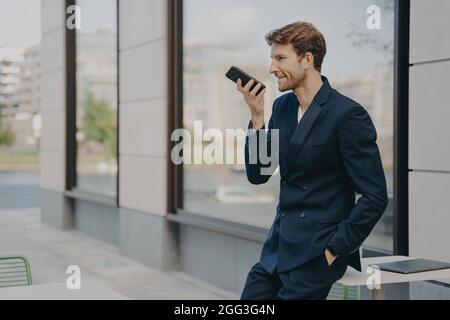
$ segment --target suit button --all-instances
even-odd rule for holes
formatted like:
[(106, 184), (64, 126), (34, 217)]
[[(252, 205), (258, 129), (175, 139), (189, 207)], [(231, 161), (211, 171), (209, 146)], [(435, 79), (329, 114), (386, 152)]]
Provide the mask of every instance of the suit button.
[(286, 180), (282, 179), (281, 180), (281, 185), (284, 186), (286, 185)]
[(305, 212), (301, 212), (300, 214), (300, 218), (305, 218), (306, 217), (306, 213)]
[(302, 191), (303, 190), (305, 191), (309, 189), (309, 186), (307, 185), (303, 185), (302, 187)]
[(286, 215), (285, 211), (284, 213), (283, 211), (281, 214), (282, 217), (285, 217)]

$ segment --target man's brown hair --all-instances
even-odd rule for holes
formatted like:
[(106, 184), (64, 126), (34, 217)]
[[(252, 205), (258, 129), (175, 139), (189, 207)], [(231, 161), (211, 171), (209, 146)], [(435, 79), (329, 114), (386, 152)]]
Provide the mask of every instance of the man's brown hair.
[(270, 31), (265, 37), (268, 45), (272, 45), (273, 43), (286, 44), (292, 43), (293, 46), (297, 54), (302, 58), (308, 51), (314, 56), (314, 66), (320, 73), (323, 60), (326, 53), (326, 43), (323, 35), (313, 24), (306, 22), (296, 22), (287, 25), (281, 28)]

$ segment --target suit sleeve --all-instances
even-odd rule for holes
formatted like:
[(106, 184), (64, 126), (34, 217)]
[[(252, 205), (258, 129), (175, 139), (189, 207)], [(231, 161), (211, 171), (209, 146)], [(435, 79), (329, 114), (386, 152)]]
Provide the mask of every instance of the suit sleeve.
[[(273, 120), (275, 109), (276, 101), (275, 99), (272, 109), (272, 114), (269, 121), (267, 133), (265, 125), (261, 128), (253, 132), (251, 119), (248, 126), (248, 133), (246, 137), (245, 150), (245, 162), (247, 177), (248, 181), (253, 184), (261, 184), (265, 183), (270, 179), (278, 164), (278, 152), (274, 153), (274, 157), (272, 157), (272, 138)], [(263, 163), (261, 157), (262, 153), (266, 154), (271, 159), (269, 163)], [(266, 150), (261, 149), (265, 144)], [(272, 161), (275, 161), (275, 165)]]
[(341, 221), (336, 232), (330, 240), (329, 244), (335, 250), (338, 255), (352, 253), (357, 250), (368, 236), (381, 217), (388, 204), (386, 181), (377, 144), (376, 143), (377, 135), (376, 130), (368, 113), (362, 106), (357, 105), (350, 108), (346, 114), (341, 120), (338, 127), (339, 148), (345, 168), (355, 191), (362, 195), (358, 199), (351, 212), (348, 219)]

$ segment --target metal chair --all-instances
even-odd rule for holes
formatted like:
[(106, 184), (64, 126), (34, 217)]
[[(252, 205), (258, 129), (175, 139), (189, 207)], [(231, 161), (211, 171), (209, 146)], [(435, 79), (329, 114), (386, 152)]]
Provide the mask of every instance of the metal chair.
[(22, 256), (0, 256), (0, 288), (3, 287), (21, 286), (32, 285), (32, 278), (29, 261), (26, 257)]
[(360, 300), (360, 294), (361, 296), (360, 287), (358, 286), (354, 286), (350, 287), (335, 283), (332, 287), (327, 297), (327, 300)]
[[(361, 298), (361, 287), (359, 286), (345, 286), (341, 284), (335, 283), (332, 287), (327, 297), (327, 300), (360, 300)], [(362, 245), (359, 249), (360, 255), (362, 258), (362, 251), (363, 253)]]

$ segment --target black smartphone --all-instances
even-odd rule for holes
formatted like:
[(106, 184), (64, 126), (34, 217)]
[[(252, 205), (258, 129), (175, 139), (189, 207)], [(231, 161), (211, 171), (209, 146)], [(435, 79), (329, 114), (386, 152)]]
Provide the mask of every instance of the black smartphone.
[(254, 84), (251, 86), (250, 91), (254, 89), (255, 86), (259, 83), (261, 83), (261, 86), (256, 95), (258, 95), (261, 91), (265, 89), (265, 85), (263, 84), (259, 81), (245, 72), (234, 66), (233, 66), (227, 71), (228, 72), (224, 75), (231, 80), (236, 83), (239, 78), (242, 82), (242, 86), (245, 86), (250, 79), (254, 79)]

